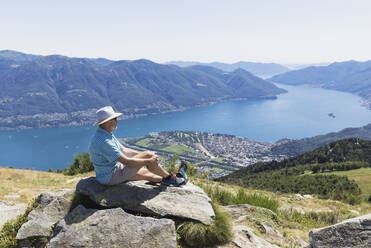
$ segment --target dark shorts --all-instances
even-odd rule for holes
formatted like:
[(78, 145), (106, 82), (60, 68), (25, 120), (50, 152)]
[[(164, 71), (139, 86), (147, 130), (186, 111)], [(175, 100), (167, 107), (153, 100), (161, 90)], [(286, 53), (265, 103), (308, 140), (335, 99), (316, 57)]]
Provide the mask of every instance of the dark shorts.
[(120, 169), (117, 165), (114, 170), (113, 174), (109, 183), (109, 185), (114, 185), (129, 181), (137, 172), (140, 169), (135, 167), (126, 166), (125, 165), (123, 169)]

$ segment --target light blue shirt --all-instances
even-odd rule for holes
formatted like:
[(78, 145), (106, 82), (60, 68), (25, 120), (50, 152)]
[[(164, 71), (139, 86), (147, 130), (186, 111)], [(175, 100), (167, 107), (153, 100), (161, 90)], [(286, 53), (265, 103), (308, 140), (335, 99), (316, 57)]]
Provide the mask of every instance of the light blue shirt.
[(95, 134), (92, 138), (90, 142), (89, 149), (90, 158), (94, 166), (96, 175), (96, 179), (99, 183), (104, 184), (108, 184), (113, 174), (115, 165), (120, 162), (116, 161), (121, 155), (120, 143), (114, 135), (101, 128), (98, 127)]

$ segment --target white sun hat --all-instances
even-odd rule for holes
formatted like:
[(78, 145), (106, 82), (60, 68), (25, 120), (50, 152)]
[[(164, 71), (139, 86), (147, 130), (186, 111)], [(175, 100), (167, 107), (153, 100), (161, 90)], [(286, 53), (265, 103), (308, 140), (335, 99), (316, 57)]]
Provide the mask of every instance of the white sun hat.
[(98, 121), (93, 125), (99, 125), (104, 123), (112, 119), (117, 118), (117, 117), (122, 115), (122, 113), (115, 112), (111, 106), (106, 106), (101, 108), (96, 111)]

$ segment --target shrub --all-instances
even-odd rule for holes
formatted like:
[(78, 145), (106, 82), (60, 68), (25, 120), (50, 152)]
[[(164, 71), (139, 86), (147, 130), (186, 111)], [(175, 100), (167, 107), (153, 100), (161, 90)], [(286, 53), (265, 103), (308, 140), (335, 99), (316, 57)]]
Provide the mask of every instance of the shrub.
[(232, 223), (230, 217), (227, 213), (223, 211), (215, 204), (213, 204), (214, 211), (216, 216), (214, 223), (208, 226), (201, 223), (197, 223), (189, 221), (185, 222), (181, 224), (177, 227), (177, 232), (180, 237), (180, 241), (183, 242), (192, 247), (205, 247), (219, 245), (224, 244), (228, 242), (232, 239), (233, 234), (232, 229)]
[(75, 175), (80, 173), (84, 173), (95, 170), (94, 169), (94, 167), (90, 159), (89, 153), (86, 152), (81, 155), (79, 154), (75, 155), (74, 159), (74, 163), (70, 164), (68, 169), (62, 170), (61, 171), (66, 175)]

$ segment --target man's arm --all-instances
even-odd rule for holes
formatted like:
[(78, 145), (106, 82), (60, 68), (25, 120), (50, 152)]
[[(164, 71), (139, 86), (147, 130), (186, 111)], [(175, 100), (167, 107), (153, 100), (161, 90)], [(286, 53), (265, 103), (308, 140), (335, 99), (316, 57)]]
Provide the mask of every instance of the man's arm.
[(128, 157), (133, 157), (146, 158), (150, 158), (155, 155), (155, 153), (151, 151), (144, 151), (140, 152), (123, 146), (123, 145), (120, 144), (120, 148), (123, 154), (124, 154)]
[(135, 150), (125, 147), (124, 146), (120, 144), (120, 149), (124, 155), (125, 154), (128, 157), (132, 157), (136, 156), (139, 152)]
[(117, 157), (117, 161), (123, 164), (131, 167), (135, 167), (139, 168), (145, 165), (148, 165), (156, 163), (157, 165), (158, 159), (157, 161), (157, 156), (153, 156), (149, 158), (128, 157), (124, 154), (121, 154), (121, 155), (118, 159)]

